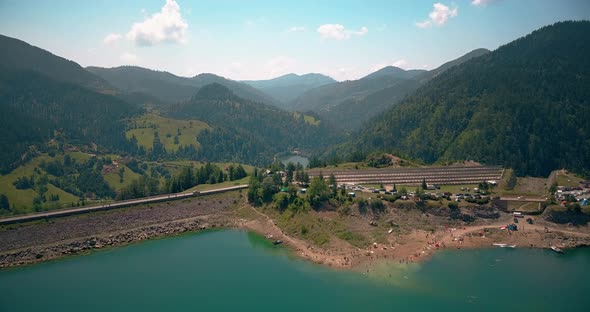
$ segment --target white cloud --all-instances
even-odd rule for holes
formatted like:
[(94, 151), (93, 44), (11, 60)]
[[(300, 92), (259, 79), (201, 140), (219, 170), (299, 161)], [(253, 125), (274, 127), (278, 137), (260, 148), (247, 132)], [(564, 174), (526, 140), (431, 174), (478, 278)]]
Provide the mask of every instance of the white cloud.
[(174, 0), (166, 0), (166, 4), (162, 7), (161, 11), (153, 14), (142, 22), (135, 23), (127, 34), (127, 38), (133, 41), (138, 45), (149, 46), (160, 43), (185, 43), (187, 40), (187, 33), (188, 23), (182, 17), (178, 3)]
[(405, 59), (400, 59), (392, 63), (392, 66), (404, 69), (407, 69), (409, 64), (408, 63)]
[(108, 34), (103, 40), (103, 43), (109, 45), (114, 43), (122, 38), (122, 36), (121, 34), (111, 33), (112, 34)]
[(344, 26), (340, 24), (325, 24), (318, 27), (317, 31), (323, 39), (345, 40), (350, 38), (352, 34), (353, 35), (362, 36), (368, 33), (368, 28), (363, 26), (358, 31), (354, 31), (346, 30)]
[(445, 24), (449, 19), (458, 16), (458, 8), (455, 6), (451, 8), (441, 3), (434, 3), (433, 6), (433, 11), (429, 15), (429, 20), (424, 21), (415, 23), (416, 26), (420, 28), (426, 28), (431, 26), (435, 24), (436, 25), (441, 26)]
[(452, 9), (440, 3), (436, 3), (433, 5), (434, 9), (429, 15), (430, 19), (435, 23), (439, 25), (443, 25), (447, 22), (449, 18), (456, 17), (458, 14), (458, 9), (459, 8), (455, 7)]
[(294, 59), (287, 56), (278, 56), (269, 60), (264, 66), (265, 74), (270, 78), (272, 78), (293, 72), (297, 67), (297, 61)]
[(419, 28), (427, 28), (431, 26), (432, 24), (429, 20), (425, 20), (427, 21), (419, 22), (415, 23), (415, 25)]
[(305, 27), (301, 26), (292, 26), (294, 27), (290, 27), (287, 31), (288, 32), (304, 32), (306, 30)]
[(409, 64), (407, 60), (403, 58), (390, 63), (380, 63), (376, 64), (371, 68), (370, 72), (374, 72), (384, 68), (388, 66), (392, 66), (404, 69), (405, 70), (409, 69)]
[(128, 52), (124, 52), (120, 57), (120, 60), (128, 64), (135, 64), (137, 63), (139, 59), (138, 59), (137, 55)]

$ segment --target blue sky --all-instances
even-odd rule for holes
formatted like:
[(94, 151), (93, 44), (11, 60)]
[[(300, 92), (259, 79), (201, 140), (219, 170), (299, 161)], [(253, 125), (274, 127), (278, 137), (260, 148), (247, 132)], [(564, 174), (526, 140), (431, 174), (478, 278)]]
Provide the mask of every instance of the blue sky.
[(339, 80), (356, 79), (387, 65), (395, 65), (406, 69), (419, 68), (431, 69), (477, 48), (494, 49), (543, 26), (559, 21), (590, 19), (590, 0), (545, 0), (367, 1), (242, 1), (219, 0), (215, 1), (157, 0), (96, 1), (54, 0), (50, 1), (0, 0), (0, 33), (23, 40), (86, 66), (105, 66), (134, 65), (171, 72), (183, 76), (192, 76), (199, 73), (211, 72), (233, 79), (266, 79), (292, 72), (300, 74), (317, 72), (329, 75)]

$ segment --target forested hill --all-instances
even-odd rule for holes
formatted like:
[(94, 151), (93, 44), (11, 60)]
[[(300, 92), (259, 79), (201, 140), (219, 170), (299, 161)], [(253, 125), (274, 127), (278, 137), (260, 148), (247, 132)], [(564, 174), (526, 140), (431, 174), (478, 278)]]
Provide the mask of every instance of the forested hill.
[(360, 99), (348, 99), (342, 102), (328, 111), (320, 114), (331, 121), (343, 125), (348, 129), (357, 129), (372, 118), (393, 107), (408, 95), (417, 89), (422, 85), (443, 72), (470, 59), (484, 55), (490, 51), (486, 49), (476, 49), (454, 60), (447, 62), (440, 66), (430, 71), (411, 70), (406, 71), (390, 66), (371, 74), (363, 79), (371, 77), (386, 75), (394, 71), (398, 73), (398, 77), (404, 77), (405, 80), (374, 92)]
[(4, 173), (14, 168), (21, 162), (33, 157), (36, 153), (46, 149), (50, 140), (57, 144), (90, 145), (94, 143), (101, 147), (116, 151), (130, 151), (134, 147), (125, 139), (125, 126), (122, 119), (140, 112), (134, 106), (112, 96), (101, 94), (80, 86), (54, 80), (36, 72), (10, 69), (0, 67), (0, 122), (1, 126), (0, 145), (0, 172)]
[(262, 164), (270, 162), (275, 154), (293, 149), (306, 149), (324, 147), (345, 138), (338, 136), (328, 125), (310, 115), (305, 118), (302, 114), (287, 112), (271, 106), (243, 99), (235, 95), (230, 89), (216, 83), (202, 87), (192, 99), (176, 106), (170, 113), (172, 117), (184, 119), (196, 119), (204, 121), (214, 128), (210, 130), (205, 130), (200, 133), (197, 139), (202, 148), (197, 151), (199, 158), (211, 161), (231, 161), (255, 164)]
[(289, 102), (293, 100), (306, 91), (325, 85), (326, 85), (338, 82), (330, 77), (321, 74), (311, 73), (303, 75), (299, 75), (291, 73), (275, 78), (267, 80), (242, 81), (262, 91), (281, 102), (278, 103), (279, 107), (285, 108)]
[(90, 72), (101, 77), (118, 89), (124, 92), (135, 93), (142, 93), (156, 98), (165, 103), (169, 104), (189, 100), (197, 91), (201, 87), (213, 83), (218, 83), (225, 86), (241, 97), (255, 101), (262, 102), (268, 104), (273, 104), (275, 100), (261, 91), (246, 84), (228, 79), (212, 74), (203, 74), (197, 75), (191, 78), (176, 76), (167, 72), (152, 70), (135, 66), (121, 66), (113, 68), (89, 67), (85, 68)]
[(78, 64), (74, 62), (55, 55), (47, 51), (17, 39), (0, 35), (0, 68), (5, 68), (15, 70), (24, 70), (36, 72), (56, 80), (84, 86), (102, 92), (112, 92), (112, 87), (102, 79), (88, 72)]
[(362, 133), (348, 149), (357, 148), (365, 152), (378, 150), (399, 151), (429, 163), (438, 161), (470, 159), (486, 163), (505, 165), (514, 168), (519, 175), (545, 176), (555, 168), (565, 168), (586, 174), (590, 173), (590, 52), (590, 21), (576, 22), (563, 22), (542, 28), (524, 37), (501, 47), (497, 50), (454, 67), (439, 75), (397, 106), (376, 119), (363, 129)]
[(407, 95), (414, 91), (432, 78), (450, 68), (473, 58), (480, 56), (490, 51), (483, 49), (476, 49), (454, 60), (450, 61), (431, 71), (419, 70), (405, 70), (392, 66), (387, 66), (358, 80), (335, 83), (312, 89), (306, 92), (292, 102), (291, 109), (302, 111), (313, 110), (323, 118), (338, 126), (341, 130), (350, 131), (356, 131), (367, 121), (394, 106)]

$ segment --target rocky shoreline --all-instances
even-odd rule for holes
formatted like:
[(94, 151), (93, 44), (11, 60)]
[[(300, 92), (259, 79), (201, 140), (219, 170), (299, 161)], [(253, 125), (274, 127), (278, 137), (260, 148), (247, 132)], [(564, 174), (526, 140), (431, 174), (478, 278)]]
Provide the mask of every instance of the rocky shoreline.
[(209, 224), (206, 220), (192, 219), (188, 220), (176, 221), (158, 225), (135, 229), (106, 236), (92, 236), (44, 247), (42, 246), (30, 247), (21, 250), (0, 254), (0, 268), (4, 268), (14, 266), (19, 266), (56, 259), (71, 255), (82, 254), (94, 250), (111, 247), (121, 246), (149, 239), (173, 236), (188, 232), (193, 232), (225, 225)]
[(149, 239), (159, 238), (232, 225), (232, 211), (237, 195), (233, 194), (214, 195), (196, 200), (183, 200), (172, 203), (163, 203), (139, 207), (133, 207), (110, 211), (55, 219), (40, 223), (26, 224), (4, 228), (0, 232), (0, 268), (19, 266), (52, 260), (72, 255), (87, 253), (94, 250), (125, 245)]
[[(335, 237), (326, 246), (320, 247), (283, 231), (272, 218), (247, 204), (242, 195), (236, 192), (192, 199), (86, 214), (0, 228), (0, 269), (42, 262), (69, 256), (88, 253), (97, 250), (125, 245), (150, 239), (155, 239), (215, 228), (241, 228), (284, 241), (299, 257), (321, 264), (337, 268), (370, 270), (372, 263), (384, 260), (403, 263), (422, 262), (441, 249), (493, 248), (493, 243), (515, 244), (520, 248), (547, 248), (553, 245), (565, 248), (590, 246), (590, 229), (555, 224), (540, 219), (533, 225), (524, 225), (521, 230), (514, 232), (499, 229), (513, 219), (510, 214), (504, 214), (495, 220), (479, 219), (479, 225), (449, 226), (440, 224), (445, 217), (428, 216), (413, 210), (392, 208), (391, 217), (411, 221), (430, 222), (423, 228), (414, 228), (395, 235), (389, 235), (386, 242), (372, 243), (365, 248), (356, 247)], [(374, 231), (373, 227), (365, 224), (367, 220), (356, 217), (350, 217), (356, 227), (363, 225), (370, 231)], [(333, 212), (321, 212), (317, 215), (327, 219), (339, 217)]]

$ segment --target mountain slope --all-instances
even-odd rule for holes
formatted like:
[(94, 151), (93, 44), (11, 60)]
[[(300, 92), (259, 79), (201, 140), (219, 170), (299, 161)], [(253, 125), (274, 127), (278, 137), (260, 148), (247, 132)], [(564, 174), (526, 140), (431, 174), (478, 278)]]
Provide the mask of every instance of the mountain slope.
[(268, 80), (246, 81), (242, 81), (262, 91), (280, 101), (281, 107), (285, 107), (286, 103), (290, 102), (298, 96), (311, 89), (329, 84), (336, 83), (337, 81), (325, 75), (312, 73), (303, 75), (292, 74), (292, 73)]
[(405, 70), (391, 66), (386, 67), (363, 78), (360, 80), (377, 79), (384, 79), (381, 77), (395, 77), (401, 80), (383, 88), (369, 93), (365, 96), (349, 98), (342, 101), (336, 105), (318, 112), (324, 119), (328, 120), (334, 124), (340, 125), (344, 130), (356, 130), (364, 123), (386, 110), (394, 106), (406, 96), (416, 90), (422, 85), (446, 70), (471, 59), (485, 54), (490, 51), (486, 49), (477, 49), (466, 54), (452, 61), (450, 61), (430, 71), (418, 70)]
[(337, 142), (340, 138), (324, 123), (310, 123), (306, 121), (303, 115), (283, 111), (275, 107), (254, 102), (240, 98), (226, 87), (219, 84), (214, 83), (201, 88), (197, 94), (190, 100), (175, 106), (170, 114), (172, 117), (184, 119), (198, 119), (206, 122), (214, 129), (201, 131), (197, 139), (202, 147), (197, 152), (199, 158), (214, 161), (235, 161), (256, 164), (262, 164), (270, 162), (275, 154), (293, 149), (307, 149), (320, 147)]
[(255, 101), (270, 104), (275, 103), (274, 99), (260, 91), (246, 84), (231, 80), (211, 74), (201, 74), (191, 78), (179, 77), (167, 72), (157, 71), (134, 66), (123, 66), (113, 68), (87, 67), (88, 71), (96, 75), (101, 77), (120, 90), (130, 93), (142, 93), (156, 98), (163, 102), (170, 104), (190, 99), (198, 90), (202, 86), (213, 83), (218, 83), (227, 87), (240, 96)]
[(35, 72), (2, 68), (0, 72), (0, 123), (2, 127), (0, 134), (0, 172), (6, 172), (17, 166), (19, 162), (25, 161), (31, 156), (28, 152), (43, 150), (47, 141), (53, 140), (60, 144), (89, 145), (94, 143), (112, 150), (129, 150), (133, 148), (125, 137), (125, 126), (122, 120), (139, 112), (134, 106), (115, 97), (94, 92), (87, 88), (54, 80)]
[(436, 77), (410, 97), (369, 124), (363, 131), (355, 146), (367, 152), (378, 150), (400, 151), (428, 162), (471, 159), (486, 163), (501, 164), (512, 167), (520, 174), (543, 176), (557, 168), (565, 168), (586, 174), (590, 173), (590, 90), (590, 56), (587, 52), (590, 48), (590, 21), (578, 22), (564, 22), (545, 27), (503, 46), (492, 52), (449, 69)]
[(0, 35), (0, 67), (13, 70), (23, 70), (36, 72), (56, 80), (79, 85), (103, 92), (109, 92), (113, 90), (104, 80), (88, 72), (77, 63), (55, 55), (47, 51), (31, 45), (23, 41), (6, 36)]
[(426, 70), (404, 70), (400, 68), (393, 66), (387, 66), (360, 79), (370, 79), (382, 77), (386, 76), (390, 76), (405, 79), (411, 79), (417, 76), (426, 72)]
[(289, 109), (295, 111), (311, 111), (318, 112), (327, 111), (345, 101), (350, 100), (358, 100), (371, 93), (396, 84), (401, 83), (406, 80), (405, 75), (400, 75), (394, 74), (392, 75), (379, 75), (373, 78), (367, 77), (357, 80), (340, 82), (327, 85), (312, 89), (306, 92), (291, 102), (288, 106)]

